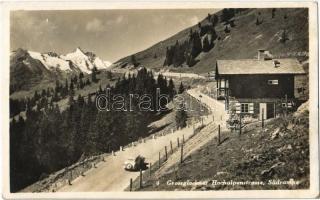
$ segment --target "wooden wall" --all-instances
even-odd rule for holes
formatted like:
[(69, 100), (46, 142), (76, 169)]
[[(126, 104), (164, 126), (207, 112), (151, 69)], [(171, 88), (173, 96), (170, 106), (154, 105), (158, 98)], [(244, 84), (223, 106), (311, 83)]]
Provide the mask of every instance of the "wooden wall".
[[(288, 98), (294, 98), (294, 75), (235, 75), (226, 77), (225, 78), (229, 79), (230, 96), (237, 98), (284, 98), (286, 94)], [(267, 80), (278, 80), (278, 85), (269, 85)]]

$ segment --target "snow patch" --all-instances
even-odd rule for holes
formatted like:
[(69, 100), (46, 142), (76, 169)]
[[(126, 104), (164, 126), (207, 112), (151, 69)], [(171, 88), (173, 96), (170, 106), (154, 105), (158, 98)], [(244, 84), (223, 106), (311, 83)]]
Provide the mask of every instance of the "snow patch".
[(68, 62), (64, 60), (59, 58), (60, 57), (54, 57), (47, 54), (42, 54), (37, 52), (29, 51), (28, 50), (29, 55), (33, 58), (38, 60), (49, 70), (55, 69), (59, 69), (65, 71), (72, 71), (70, 68), (70, 67)]
[(108, 61), (104, 61), (105, 66), (108, 68), (112, 65), (112, 63)]
[[(79, 70), (84, 73), (91, 74), (93, 68), (95, 67), (99, 70), (104, 69), (106, 69), (112, 65), (110, 62), (101, 60), (99, 57), (94, 56), (93, 58), (88, 56), (79, 48), (77, 48), (74, 52), (64, 55), (59, 56), (53, 53), (44, 53), (44, 54), (37, 52), (32, 51), (28, 51), (29, 55), (33, 58), (38, 60), (49, 70), (54, 70), (59, 69), (63, 71), (67, 71), (67, 72), (75, 70), (77, 71)], [(71, 62), (72, 64), (76, 69), (71, 68), (70, 63)]]

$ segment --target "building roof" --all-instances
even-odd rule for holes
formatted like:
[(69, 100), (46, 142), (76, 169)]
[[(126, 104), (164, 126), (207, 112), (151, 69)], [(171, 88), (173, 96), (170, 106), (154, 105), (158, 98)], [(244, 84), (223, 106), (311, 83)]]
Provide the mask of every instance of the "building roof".
[[(299, 63), (297, 59), (288, 58), (286, 59), (261, 60), (253, 59), (228, 60), (217, 60), (216, 73), (220, 75), (227, 75), (248, 74), (304, 74), (306, 73), (303, 68), (301, 64)], [(278, 63), (275, 67), (275, 62)]]

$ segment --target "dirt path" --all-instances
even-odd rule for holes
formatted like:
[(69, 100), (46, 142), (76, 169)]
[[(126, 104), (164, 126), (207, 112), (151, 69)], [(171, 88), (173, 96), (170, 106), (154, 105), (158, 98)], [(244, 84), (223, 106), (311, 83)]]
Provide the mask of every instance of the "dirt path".
[[(146, 162), (156, 163), (158, 159), (159, 154), (164, 155), (165, 146), (170, 147), (170, 142), (171, 140), (176, 148), (177, 144), (177, 137), (181, 141), (183, 136), (187, 141), (193, 134), (193, 126), (188, 127), (154, 139), (150, 139), (143, 143), (138, 144), (137, 146), (128, 148), (123, 151), (119, 151), (115, 152), (115, 156), (110, 156), (105, 158), (105, 162), (101, 162), (97, 164), (97, 168), (94, 168), (86, 173), (84, 177), (79, 177), (73, 181), (71, 186), (67, 185), (59, 189), (58, 192), (82, 192), (123, 191), (127, 186), (129, 184), (130, 178), (135, 179), (139, 176), (139, 172), (128, 172), (123, 169), (123, 163), (129, 158), (133, 158), (139, 155), (146, 157)], [(214, 121), (225, 120), (226, 116), (224, 110), (224, 105), (199, 92), (197, 87), (197, 89), (188, 90), (188, 94), (189, 94), (208, 106), (209, 108), (214, 110), (213, 115), (218, 119)], [(203, 119), (204, 124), (206, 125), (212, 122), (212, 114)], [(199, 127), (201, 123), (195, 124), (195, 128)], [(203, 138), (204, 141), (206, 138)]]

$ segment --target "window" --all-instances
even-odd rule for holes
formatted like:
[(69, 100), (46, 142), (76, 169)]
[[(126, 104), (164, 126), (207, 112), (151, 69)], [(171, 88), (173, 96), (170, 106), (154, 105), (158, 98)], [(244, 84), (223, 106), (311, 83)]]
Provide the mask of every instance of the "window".
[(278, 85), (278, 80), (268, 80), (268, 85)]
[(247, 103), (241, 103), (241, 113), (248, 113), (249, 111), (249, 104)]
[(254, 114), (254, 103), (241, 103), (237, 102), (236, 104), (235, 102), (236, 113), (241, 114), (239, 113), (243, 113), (250, 114), (248, 113), (253, 114)]

